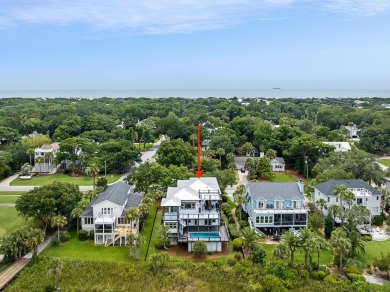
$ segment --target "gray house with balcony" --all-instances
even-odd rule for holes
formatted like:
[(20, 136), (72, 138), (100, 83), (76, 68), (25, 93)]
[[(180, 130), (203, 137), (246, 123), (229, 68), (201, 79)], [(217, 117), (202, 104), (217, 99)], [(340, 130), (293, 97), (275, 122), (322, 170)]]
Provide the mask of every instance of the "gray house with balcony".
[(129, 208), (137, 207), (139, 206), (144, 195), (144, 193), (131, 193), (131, 186), (123, 182), (118, 182), (109, 186), (106, 190), (101, 193), (89, 204), (80, 217), (82, 229), (94, 232), (94, 241), (95, 245), (118, 245), (126, 244), (126, 234), (131, 233), (138, 234), (139, 229), (138, 222), (127, 219), (126, 214)]
[(246, 201), (244, 209), (249, 215), (249, 222), (250, 226), (267, 235), (278, 235), (287, 230), (291, 229), (299, 229), (307, 226), (307, 211), (304, 205), (303, 182), (257, 182), (255, 183), (248, 183), (246, 189)]
[(215, 177), (204, 177), (200, 178), (191, 178), (188, 180), (178, 180), (177, 187), (168, 187), (166, 198), (162, 198), (161, 205), (164, 209), (163, 222), (164, 226), (169, 226), (170, 236), (172, 244), (187, 244), (188, 251), (192, 251), (193, 246), (196, 241), (205, 241), (209, 252), (220, 252), (223, 248), (223, 243), (229, 241), (229, 237), (227, 229), (223, 222), (221, 215), (221, 205), (222, 201), (220, 188)]
[[(347, 179), (343, 180), (330, 180), (326, 182), (314, 186), (314, 196), (316, 201), (323, 199), (327, 202), (327, 208), (331, 205), (340, 205), (339, 197), (334, 195), (335, 189), (338, 185), (345, 185), (348, 190), (352, 192), (355, 196), (355, 199), (350, 206), (347, 202), (343, 202), (343, 208), (345, 209), (350, 208), (355, 205), (361, 206), (365, 206), (370, 211), (372, 216), (380, 215), (381, 211), (381, 196), (380, 192), (367, 183), (361, 179), (352, 179), (348, 180)], [(326, 217), (328, 211), (324, 208), (323, 212)]]

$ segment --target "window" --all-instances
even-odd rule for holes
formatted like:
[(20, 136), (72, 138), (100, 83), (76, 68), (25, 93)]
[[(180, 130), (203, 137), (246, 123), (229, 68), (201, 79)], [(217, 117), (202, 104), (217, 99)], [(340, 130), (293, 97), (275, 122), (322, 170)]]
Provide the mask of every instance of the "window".
[(298, 203), (300, 202), (296, 201), (293, 201), (293, 208), (299, 208), (299, 204)]
[(378, 195), (376, 199), (379, 200), (379, 196)]
[(276, 201), (276, 208), (279, 209), (281, 208), (281, 201)]
[(327, 197), (327, 201), (330, 202), (330, 197)]
[(256, 219), (256, 223), (265, 224), (273, 223), (273, 217), (272, 215), (270, 216), (257, 216)]
[(102, 208), (102, 209), (101, 213), (104, 214), (113, 214), (113, 208)]
[(256, 222), (257, 224), (260, 223), (260, 217), (258, 216), (256, 216)]
[(259, 209), (263, 209), (264, 207), (264, 202), (263, 201), (259, 201), (258, 203), (258, 207)]
[(84, 218), (84, 224), (90, 225), (94, 224), (94, 218), (88, 217), (89, 218)]
[(373, 213), (378, 213), (379, 211), (379, 207), (373, 207), (372, 209)]
[(261, 216), (260, 219), (260, 223), (262, 223), (263, 225), (264, 221), (264, 216)]
[(174, 229), (177, 228), (177, 222), (165, 222), (164, 224), (165, 226), (169, 226), (170, 229)]
[(187, 203), (182, 203), (181, 206), (182, 209), (186, 209), (195, 210), (195, 202), (189, 202)]
[(336, 203), (337, 203), (339, 198), (337, 196), (336, 199)]

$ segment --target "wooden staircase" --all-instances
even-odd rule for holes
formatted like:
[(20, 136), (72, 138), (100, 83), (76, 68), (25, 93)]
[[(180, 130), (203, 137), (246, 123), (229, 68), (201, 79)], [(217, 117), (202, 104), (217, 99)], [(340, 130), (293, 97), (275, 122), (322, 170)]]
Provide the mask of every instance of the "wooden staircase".
[(117, 235), (112, 239), (108, 240), (105, 244), (106, 247), (112, 244), (113, 246), (115, 242), (115, 241), (119, 239), (121, 236), (119, 233), (118, 235)]

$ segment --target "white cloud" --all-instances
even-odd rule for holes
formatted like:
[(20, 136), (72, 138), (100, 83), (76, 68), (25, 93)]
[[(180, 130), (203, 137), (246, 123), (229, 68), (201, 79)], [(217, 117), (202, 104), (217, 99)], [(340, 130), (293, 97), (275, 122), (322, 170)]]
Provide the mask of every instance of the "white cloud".
[(188, 32), (217, 29), (243, 22), (247, 17), (260, 16), (262, 12), (273, 8), (284, 7), (297, 0), (113, 0), (109, 1), (99, 0), (20, 0), (0, 0), (0, 25), (18, 25), (27, 24), (50, 25), (71, 25), (77, 23), (86, 24), (96, 29), (116, 29), (133, 30), (149, 33), (167, 33)]
[(356, 16), (371, 16), (379, 14), (390, 10), (390, 0), (330, 0), (323, 6), (327, 9), (335, 12), (339, 12), (348, 14)]

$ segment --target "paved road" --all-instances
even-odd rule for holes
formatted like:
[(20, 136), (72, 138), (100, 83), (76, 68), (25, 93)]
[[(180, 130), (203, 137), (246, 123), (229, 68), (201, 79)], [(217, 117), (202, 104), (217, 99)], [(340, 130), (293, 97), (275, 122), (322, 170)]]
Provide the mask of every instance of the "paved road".
[(2, 203), (1, 202), (0, 207), (14, 207), (15, 205), (15, 203)]
[[(26, 192), (32, 190), (37, 187), (40, 187), (38, 186), (11, 186), (9, 185), (14, 179), (18, 177), (18, 173), (14, 175), (9, 177), (0, 182), (0, 191), (17, 191)], [(164, 139), (164, 138), (154, 144), (153, 147), (143, 153), (141, 157), (142, 162), (141, 163), (148, 161), (152, 162), (156, 160), (152, 157), (157, 151), (161, 143)], [(80, 191), (85, 192), (83, 191), (93, 190), (93, 186), (80, 186)], [(122, 181), (126, 178), (129, 173), (130, 172), (126, 172), (120, 177), (118, 181)], [(139, 166), (138, 162), (135, 166), (135, 168)], [(71, 178), (70, 181), (71, 183)]]
[(389, 168), (388, 167), (383, 165), (378, 162), (376, 162), (383, 171), (385, 171)]

